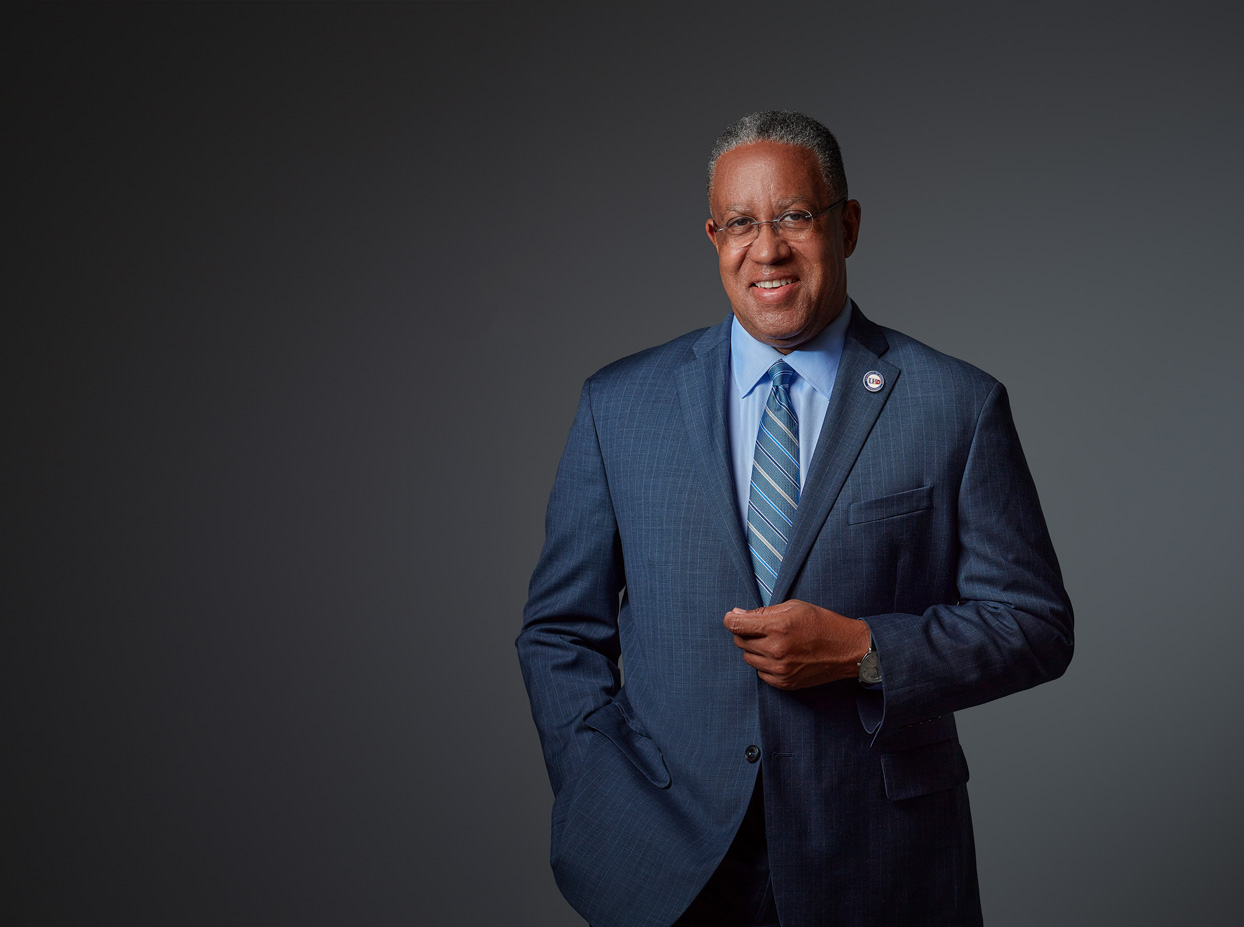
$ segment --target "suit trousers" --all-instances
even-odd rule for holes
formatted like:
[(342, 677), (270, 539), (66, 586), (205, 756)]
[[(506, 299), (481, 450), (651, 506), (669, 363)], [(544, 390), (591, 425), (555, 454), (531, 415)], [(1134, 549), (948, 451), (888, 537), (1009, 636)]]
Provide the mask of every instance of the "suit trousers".
[(764, 815), (762, 773), (758, 773), (755, 787), (742, 823), (724, 858), (707, 883), (673, 927), (780, 927), (771, 885)]

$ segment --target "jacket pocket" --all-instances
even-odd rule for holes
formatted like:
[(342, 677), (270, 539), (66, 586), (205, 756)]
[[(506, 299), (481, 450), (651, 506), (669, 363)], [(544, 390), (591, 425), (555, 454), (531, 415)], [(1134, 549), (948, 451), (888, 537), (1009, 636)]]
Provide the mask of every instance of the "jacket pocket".
[(604, 736), (654, 785), (660, 788), (667, 788), (672, 780), (660, 751), (654, 741), (634, 726), (621, 703), (623, 696), (619, 695), (615, 700), (603, 706), (585, 718), (585, 723), (591, 728)]
[(967, 782), (969, 777), (967, 763), (958, 740), (953, 716), (949, 715), (901, 728), (884, 744), (881, 759), (886, 794), (892, 800), (897, 801), (950, 788)]
[(933, 485), (926, 486), (874, 499), (851, 504), (848, 511), (848, 524), (857, 524), (909, 514), (931, 508), (933, 503)]

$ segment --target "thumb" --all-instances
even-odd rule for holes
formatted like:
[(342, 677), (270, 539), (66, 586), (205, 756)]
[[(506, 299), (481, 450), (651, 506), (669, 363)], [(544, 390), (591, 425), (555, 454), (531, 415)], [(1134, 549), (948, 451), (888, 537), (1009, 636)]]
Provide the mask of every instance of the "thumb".
[(736, 607), (725, 615), (724, 622), (727, 629), (734, 633), (745, 633), (755, 629), (756, 621), (765, 615), (765, 606), (751, 611)]

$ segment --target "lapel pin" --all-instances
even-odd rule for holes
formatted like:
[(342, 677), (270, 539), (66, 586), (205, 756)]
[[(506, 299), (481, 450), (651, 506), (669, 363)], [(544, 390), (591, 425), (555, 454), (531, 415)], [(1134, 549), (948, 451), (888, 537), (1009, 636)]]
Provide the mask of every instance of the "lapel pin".
[(874, 393), (879, 391), (884, 387), (885, 383), (884, 377), (877, 371), (870, 371), (863, 377), (863, 383), (866, 389)]

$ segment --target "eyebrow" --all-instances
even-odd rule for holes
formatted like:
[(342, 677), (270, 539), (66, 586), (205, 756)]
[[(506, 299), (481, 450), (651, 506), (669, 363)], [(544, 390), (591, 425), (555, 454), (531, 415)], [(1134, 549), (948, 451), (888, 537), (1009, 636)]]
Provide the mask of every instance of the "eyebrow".
[(797, 204), (806, 204), (811, 205), (813, 202), (812, 198), (801, 195), (790, 197), (778, 202), (778, 210), (783, 210)]
[[(778, 201), (776, 211), (781, 212), (797, 204), (811, 204), (813, 200), (809, 197), (804, 195), (799, 195), (788, 197)], [(748, 215), (752, 215), (752, 210), (750, 207), (738, 204), (729, 204), (723, 207), (723, 212), (728, 213), (732, 212)]]

